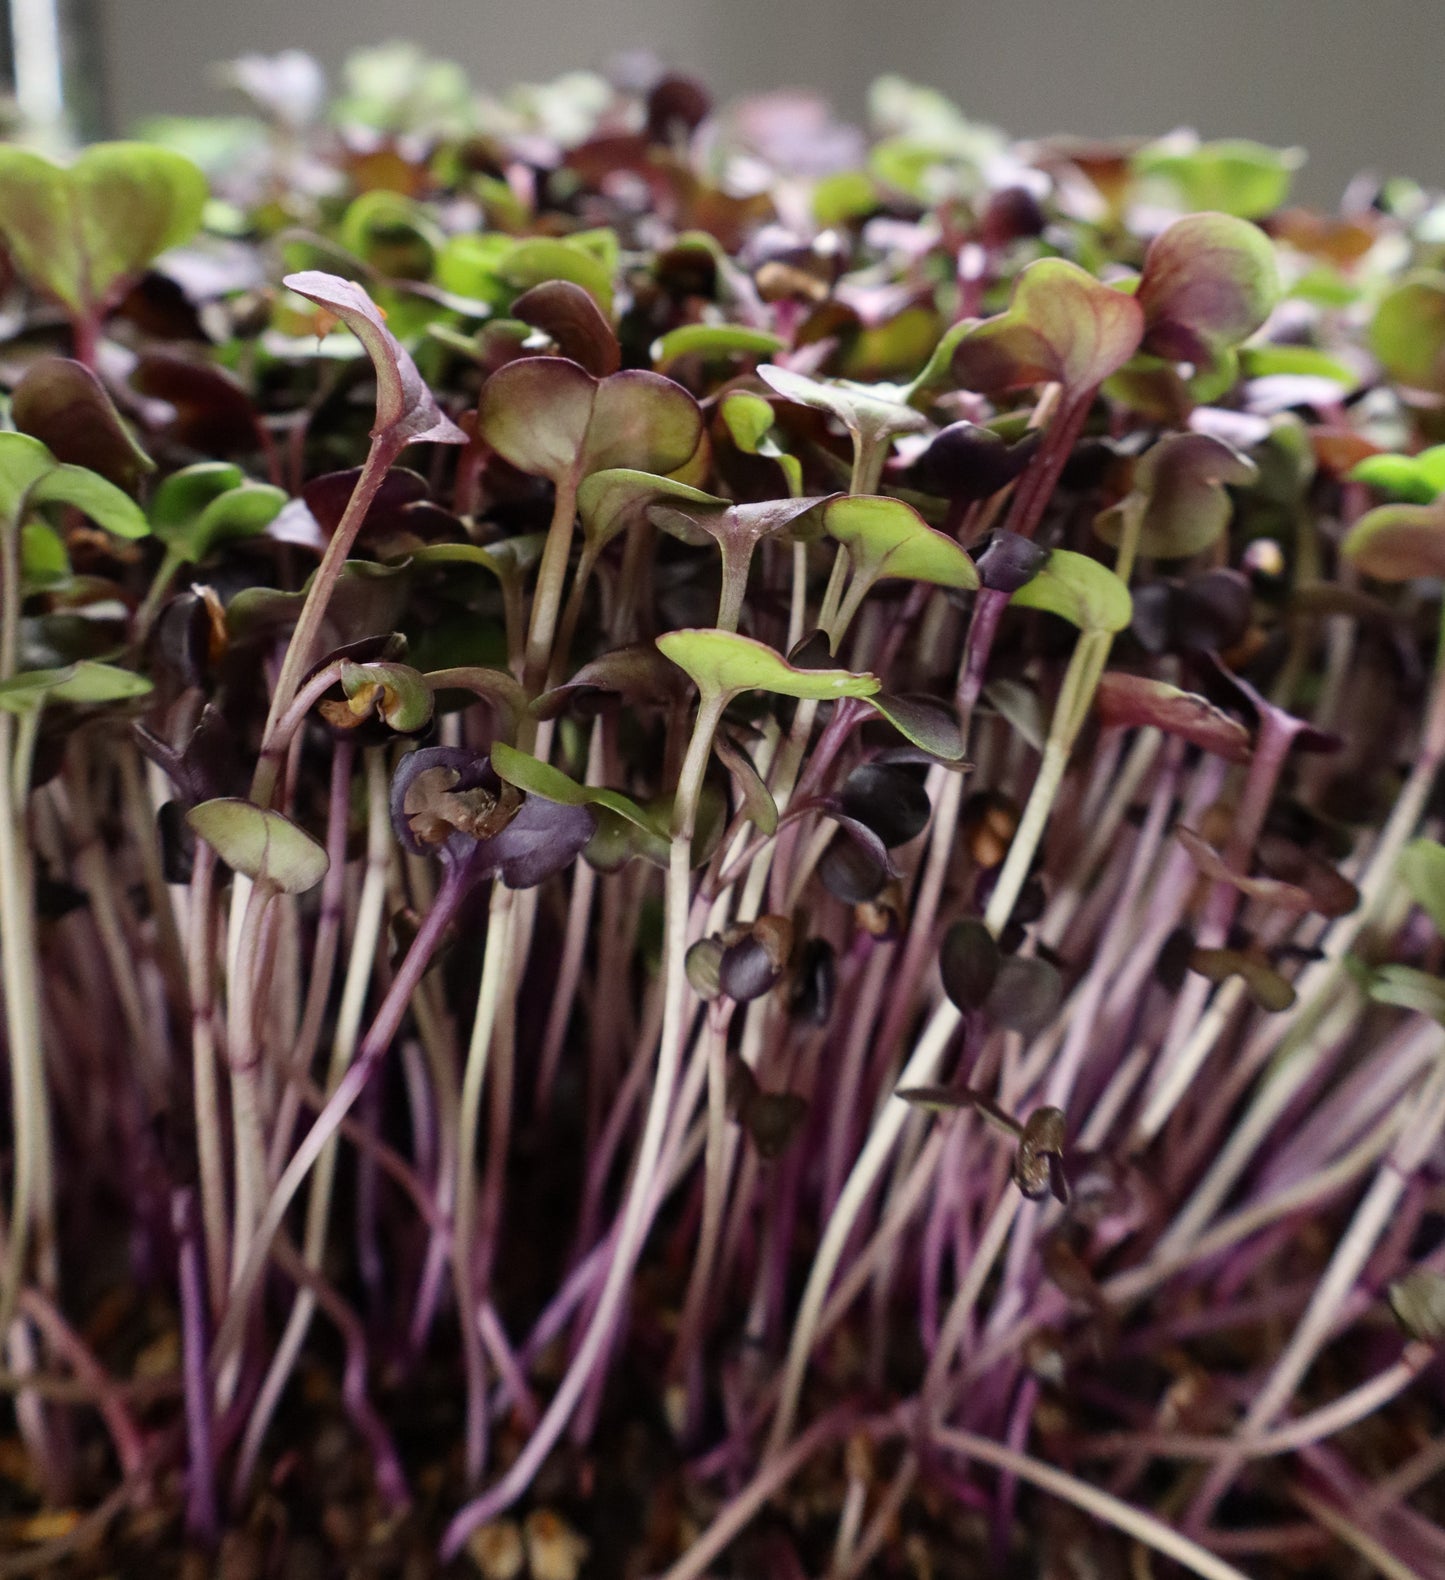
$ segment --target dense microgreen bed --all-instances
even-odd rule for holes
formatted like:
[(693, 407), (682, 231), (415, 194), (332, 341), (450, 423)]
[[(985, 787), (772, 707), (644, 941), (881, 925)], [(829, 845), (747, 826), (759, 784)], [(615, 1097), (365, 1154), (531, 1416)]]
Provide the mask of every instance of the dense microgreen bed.
[(637, 63), (483, 101), (455, 68), (395, 48), (358, 58), (334, 102), (305, 56), (236, 62), (247, 117), (159, 124), (61, 165), (1, 148), (0, 917), (8, 1072), (0, 1304), (7, 1436), (0, 1443), (0, 1573), (630, 1575), (1423, 1575), (1445, 1571), (1445, 1425), (1435, 1347), (1445, 1329), (1445, 860), (1437, 779), (1445, 743), (1445, 206), (1408, 182), (1359, 182), (1335, 216), (1288, 206), (1295, 155), (1241, 142), (1010, 143), (923, 88), (880, 81), (866, 137), (802, 94), (715, 109), (698, 83)]

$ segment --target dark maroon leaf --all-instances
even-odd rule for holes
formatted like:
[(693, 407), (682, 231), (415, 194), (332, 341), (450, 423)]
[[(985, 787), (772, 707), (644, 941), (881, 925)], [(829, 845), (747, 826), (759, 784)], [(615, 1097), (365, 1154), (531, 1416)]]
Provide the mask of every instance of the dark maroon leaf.
[(193, 876), (196, 835), (186, 822), (186, 806), (180, 801), (172, 800), (161, 805), (156, 814), (156, 829), (161, 853), (162, 871), (166, 882), (170, 884), (188, 884)]
[(1011, 595), (1028, 583), (1048, 560), (1051, 551), (1016, 533), (1001, 529), (994, 532), (976, 563), (981, 586), (988, 590)]
[(820, 630), (814, 630), (802, 638), (787, 655), (789, 664), (798, 669), (828, 669), (837, 666), (827, 634)]
[(1013, 955), (1001, 959), (995, 981), (984, 1007), (987, 1014), (995, 1023), (1029, 1038), (1038, 1034), (1052, 1021), (1062, 996), (1062, 981), (1056, 968), (1043, 959)]
[(33, 363), (15, 387), (10, 412), (17, 430), (43, 442), (59, 462), (89, 468), (125, 490), (133, 490), (140, 474), (154, 470), (154, 463), (143, 451), (117, 411), (107, 391), (93, 372), (82, 364), (67, 358), (45, 357)]
[(194, 591), (187, 591), (169, 600), (160, 613), (150, 635), (148, 651), (153, 661), (176, 677), (182, 688), (199, 687), (204, 683), (210, 660), (214, 626), (213, 612), (204, 596)]
[(943, 428), (914, 459), (908, 470), (910, 484), (921, 491), (955, 500), (981, 500), (1013, 481), (1023, 470), (1038, 447), (1038, 433), (1031, 433), (1012, 446), (990, 429), (964, 421)]
[(796, 1093), (757, 1091), (751, 1094), (740, 1115), (742, 1125), (762, 1158), (770, 1161), (781, 1155), (799, 1131), (808, 1111), (808, 1102)]
[[(406, 467), (394, 467), (389, 470), (378, 489), (360, 529), (360, 533), (375, 535), (393, 527), (405, 507), (426, 499), (428, 492), (426, 480), (418, 473)], [(302, 497), (328, 542), (333, 536), (349, 503), (360, 475), (360, 467), (326, 473), (312, 479), (303, 486)]]
[(705, 88), (695, 77), (678, 74), (669, 74), (662, 77), (652, 88), (647, 97), (647, 134), (652, 141), (670, 145), (677, 138), (687, 139), (707, 117), (712, 107), (711, 97)]
[(939, 957), (940, 972), (945, 992), (956, 1007), (965, 1012), (981, 1009), (988, 1001), (999, 975), (1002, 960), (997, 942), (982, 921), (976, 918), (964, 918), (952, 925), (944, 936)]
[(1131, 630), (1144, 648), (1152, 654), (1226, 651), (1241, 641), (1249, 628), (1253, 601), (1248, 580), (1238, 571), (1219, 567), (1183, 582), (1169, 581), (1152, 583), (1135, 590)]
[(532, 888), (566, 867), (580, 854), (596, 831), (596, 818), (588, 807), (564, 805), (529, 794), (518, 813), (484, 853), (478, 846), (478, 857), (489, 869), (494, 862), (510, 888)]
[(916, 773), (901, 765), (871, 762), (860, 765), (850, 773), (840, 789), (840, 804), (849, 816), (873, 829), (885, 847), (892, 848), (906, 844), (924, 831), (932, 812), (929, 798)]
[(1178, 736), (1232, 762), (1246, 762), (1250, 755), (1250, 738), (1246, 729), (1204, 698), (1143, 676), (1112, 672), (1100, 677), (1094, 705), (1102, 722), (1108, 725), (1157, 728)]
[(571, 359), (596, 378), (604, 378), (618, 370), (621, 364), (621, 354), (616, 336), (590, 292), (570, 281), (554, 280), (534, 286), (515, 299), (509, 311), (513, 318), (541, 330), (556, 343), (562, 356)]
[(819, 862), (818, 870), (820, 879), (829, 892), (846, 904), (855, 905), (871, 900), (881, 892), (888, 880), (888, 873), (882, 862), (859, 845), (854, 839), (841, 835), (830, 843)]
[(831, 1015), (837, 986), (836, 955), (832, 945), (824, 938), (811, 938), (804, 944), (795, 983), (789, 1004), (789, 1012), (795, 1019), (817, 1026), (826, 1025)]
[(626, 705), (666, 705), (678, 702), (688, 694), (688, 682), (683, 672), (660, 653), (653, 643), (639, 643), (605, 653), (581, 667), (568, 681), (543, 694), (531, 710), (540, 719), (556, 718), (569, 704), (590, 693), (616, 694)]
[(164, 771), (187, 806), (236, 794), (246, 778), (235, 735), (222, 713), (208, 702), (179, 747), (138, 721), (132, 728), (136, 743), (144, 755)]
[(232, 455), (256, 450), (259, 444), (256, 414), (249, 395), (235, 376), (217, 366), (167, 354), (151, 353), (141, 359), (131, 377), (132, 387), (149, 398), (161, 400), (175, 409), (168, 433), (175, 442), (210, 456)]
[(750, 933), (724, 949), (718, 964), (718, 981), (721, 992), (736, 1001), (743, 1002), (758, 998), (771, 991), (777, 980), (777, 970), (765, 945)]

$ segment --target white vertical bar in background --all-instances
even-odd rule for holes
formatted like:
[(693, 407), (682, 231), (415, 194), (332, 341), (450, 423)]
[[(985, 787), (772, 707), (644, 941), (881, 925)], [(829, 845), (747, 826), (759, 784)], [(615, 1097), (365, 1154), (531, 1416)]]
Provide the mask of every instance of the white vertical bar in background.
[(25, 122), (36, 131), (49, 136), (59, 136), (65, 112), (63, 58), (58, 0), (10, 0), (9, 8), (17, 105)]

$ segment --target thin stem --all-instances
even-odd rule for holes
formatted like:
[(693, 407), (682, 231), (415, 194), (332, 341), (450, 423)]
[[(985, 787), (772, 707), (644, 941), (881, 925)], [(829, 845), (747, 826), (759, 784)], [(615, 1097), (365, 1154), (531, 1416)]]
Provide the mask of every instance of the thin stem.
[(189, 894), (190, 925), (187, 931), (187, 964), (191, 1009), (192, 1076), (204, 1242), (212, 1314), (220, 1312), (226, 1289), (229, 1258), (229, 1238), (219, 1086), (216, 1067), (214, 980), (213, 885), (217, 859), (213, 846), (197, 840)]
[(553, 646), (574, 529), (579, 479), (572, 473), (556, 483), (554, 507), (539, 568), (526, 643), (522, 682), (529, 694), (536, 695), (544, 685), (553, 660)]
[(276, 891), (270, 882), (256, 881), (247, 899), (236, 953), (241, 967), (232, 984), (227, 1017), (227, 1063), (230, 1076), (235, 1157), (235, 1193), (232, 1241), (232, 1289), (244, 1267), (255, 1227), (264, 1206), (267, 1179), (260, 1049), (255, 1046), (257, 1008), (254, 996), (267, 911)]
[[(769, 1458), (781, 1453), (791, 1434), (803, 1382), (828, 1292), (852, 1231), (913, 1109), (895, 1094), (887, 1099), (847, 1180), (819, 1244), (794, 1324), (767, 1451)], [(960, 1015), (950, 1001), (939, 1005), (898, 1079), (899, 1088), (932, 1084), (960, 1022)]]
[(988, 904), (984, 920), (996, 936), (1006, 924), (1028, 874), (1056, 800), (1067, 766), (1072, 745), (1084, 718), (1107, 655), (1109, 638), (1106, 633), (1084, 632), (1077, 641), (1067, 669), (1040, 764), (1031, 792)]
[(347, 505), (316, 572), (288, 647), (272, 698), (262, 738), (262, 753), (253, 778), (250, 797), (258, 806), (270, 805), (280, 767), (280, 757), (271, 749), (279, 725), (296, 696), (301, 680), (314, 660), (313, 655), (334, 589), (370, 506), (403, 446), (391, 433), (373, 438), (364, 464)]
[(724, 1221), (728, 1181), (733, 1153), (727, 1123), (727, 1032), (733, 1004), (725, 1002), (713, 1007), (706, 1020), (704, 1053), (707, 1065), (707, 1106), (702, 1217), (671, 1366), (672, 1373), (687, 1391), (687, 1427), (696, 1428), (697, 1390), (691, 1372), (700, 1360), (701, 1337), (712, 1288), (712, 1277)]
[[(378, 748), (367, 752), (365, 765), (368, 799), (366, 870), (352, 934), (348, 962), (327, 1071), (325, 1097), (331, 1097), (352, 1061), (374, 970), (384, 913), (391, 844), (385, 754)], [(299, 1354), (314, 1313), (315, 1295), (302, 1283), (251, 1413), (237, 1458), (232, 1490), (238, 1502), (249, 1485), (266, 1431)], [(334, 1137), (319, 1153), (308, 1201), (301, 1253), (304, 1266), (319, 1272), (325, 1247), (338, 1153)], [(306, 1071), (297, 1069), (297, 1084)]]
[(202, 1258), (198, 1244), (194, 1197), (190, 1191), (177, 1191), (172, 1198), (172, 1225), (178, 1239), (178, 1273), (188, 1465), (186, 1519), (187, 1533), (207, 1543), (215, 1541), (218, 1528), (213, 1437), (209, 1393), (206, 1383), (206, 1297)]
[(8, 1240), (0, 1282), (0, 1335), (8, 1332), (24, 1277), (33, 1234), (38, 1234), (42, 1259), (48, 1263), (54, 1255), (54, 1211), (49, 1108), (45, 1079), (38, 996), (42, 979), (34, 935), (33, 880), (22, 818), (24, 801), (17, 802), (11, 763), (20, 755), (19, 723), (8, 711), (0, 714), (0, 961), (3, 965), (6, 1028), (12, 1092), (12, 1121), (14, 1132), (14, 1180)]
[(229, 1303), (213, 1348), (212, 1371), (224, 1374), (244, 1328), (250, 1299), (264, 1267), (272, 1241), (302, 1184), (379, 1066), (400, 1025), (412, 995), (468, 892), (466, 877), (449, 870), (406, 955), (353, 1062), (332, 1093), (326, 1105), (299, 1144), (273, 1190), (251, 1238), (248, 1254), (232, 1283)]
[(477, 1222), (476, 1155), (482, 1095), (493, 1041), (511, 971), (515, 893), (498, 880), (493, 887), (481, 978), (465, 1065), (458, 1116), (453, 1263), (467, 1377), (466, 1457), (468, 1480), (475, 1481), (482, 1473), (485, 1449), (485, 1408), (487, 1380), (481, 1341), (475, 1315), (481, 1291), (476, 1288), (474, 1259)]
[(785, 1453), (766, 1463), (745, 1489), (727, 1503), (703, 1535), (691, 1542), (686, 1552), (662, 1575), (661, 1580), (698, 1580), (759, 1511), (823, 1449), (844, 1438), (856, 1419), (851, 1410), (839, 1410), (815, 1423)]
[(985, 1463), (1063, 1500), (1190, 1569), (1204, 1580), (1250, 1580), (1246, 1575), (1152, 1515), (1076, 1477), (1056, 1469), (1027, 1454), (1020, 1453), (966, 1430), (939, 1428), (933, 1433), (932, 1441), (943, 1450)]
[(497, 1483), (455, 1515), (445, 1534), (441, 1550), (448, 1559), (456, 1555), (472, 1530), (500, 1513), (522, 1495), (571, 1418), (610, 1342), (657, 1200), (655, 1184), (673, 1104), (691, 1012), (685, 968), (691, 900), (690, 864), (698, 801), (714, 732), (728, 698), (714, 695), (702, 700), (675, 796), (665, 907), (664, 1019), (653, 1090), (628, 1192), (601, 1290), (589, 1326), (548, 1409), (528, 1443)]

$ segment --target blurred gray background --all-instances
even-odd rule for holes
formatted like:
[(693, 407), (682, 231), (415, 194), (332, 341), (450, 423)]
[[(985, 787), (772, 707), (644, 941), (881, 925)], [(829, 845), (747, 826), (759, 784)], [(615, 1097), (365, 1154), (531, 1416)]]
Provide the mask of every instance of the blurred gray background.
[(1158, 134), (1188, 124), (1207, 136), (1241, 136), (1308, 149), (1310, 160), (1295, 190), (1316, 202), (1334, 202), (1351, 176), (1363, 168), (1445, 186), (1445, 126), (1440, 82), (1445, 60), (1445, 0), (905, 0), (457, 0), (93, 0), (106, 76), (108, 130), (123, 131), (144, 113), (234, 109), (208, 78), (207, 65), (250, 50), (308, 49), (333, 71), (351, 48), (401, 37), (460, 60), (480, 87), (499, 88), (603, 63), (614, 51), (647, 47), (677, 68), (699, 73), (723, 96), (795, 84), (820, 87), (850, 116), (860, 112), (867, 83), (888, 70), (945, 90), (969, 115), (1017, 134)]

